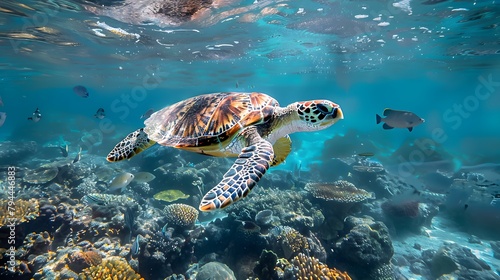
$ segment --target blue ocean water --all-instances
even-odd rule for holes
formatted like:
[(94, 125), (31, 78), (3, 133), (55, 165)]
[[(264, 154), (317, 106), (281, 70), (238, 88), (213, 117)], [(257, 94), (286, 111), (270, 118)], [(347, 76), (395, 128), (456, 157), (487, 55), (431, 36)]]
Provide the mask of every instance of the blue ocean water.
[[(328, 99), (340, 105), (345, 117), (329, 129), (313, 132), (292, 134), (292, 150), (285, 163), (271, 169), (257, 188), (289, 190), (304, 195), (306, 183), (345, 180), (376, 195), (376, 199), (341, 217), (368, 215), (386, 224), (392, 240), (394, 255), (376, 265), (391, 265), (392, 276), (373, 276), (373, 272), (359, 273), (354, 268), (360, 260), (338, 258), (342, 249), (333, 245), (346, 236), (348, 225), (334, 226), (325, 222), (310, 227), (286, 222), (274, 210), (276, 227), (290, 226), (311, 240), (313, 234), (326, 251), (323, 256), (307, 252), (329, 266), (348, 272), (353, 279), (434, 279), (444, 275), (461, 279), (499, 279), (500, 260), (500, 131), (500, 7), (498, 1), (421, 1), (413, 0), (391, 1), (220, 1), (179, 20), (153, 11), (168, 1), (68, 1), (3, 0), (0, 4), (0, 112), (5, 112), (0, 130), (2, 173), (9, 165), (23, 171), (16, 176), (17, 192), (44, 201), (41, 205), (75, 205), (63, 199), (50, 199), (56, 192), (53, 183), (67, 190), (66, 195), (79, 203), (86, 191), (73, 191), (100, 169), (112, 169), (113, 173), (147, 171), (159, 178), (149, 182), (150, 191), (138, 192), (131, 187), (122, 194), (141, 201), (135, 210), (137, 223), (148, 219), (145, 213), (166, 206), (154, 201), (153, 195), (161, 190), (183, 188), (192, 198), (186, 203), (196, 208), (200, 198), (189, 186), (172, 186), (182, 181), (178, 166), (205, 167), (219, 179), (232, 161), (216, 161), (225, 170), (212, 170), (204, 157), (155, 147), (153, 152), (127, 162), (114, 164), (105, 162), (107, 153), (129, 133), (143, 126), (142, 115), (150, 108), (156, 110), (199, 94), (232, 91), (267, 93), (284, 106), (296, 101)], [(239, 279), (285, 279), (283, 275), (258, 274), (250, 264), (247, 272), (238, 270), (242, 263), (226, 259), (259, 261), (260, 251), (248, 258), (229, 252), (241, 241), (213, 240), (207, 235), (205, 244), (195, 243), (192, 260), (179, 265), (179, 259), (165, 253), (164, 260), (144, 258), (145, 247), (161, 250), (161, 245), (151, 245), (165, 222), (159, 228), (141, 229), (136, 225), (129, 227), (131, 234), (145, 236), (139, 256), (122, 256), (144, 279), (164, 279), (174, 274), (196, 280), (187, 265), (202, 265), (201, 258), (215, 252), (214, 260), (226, 263)], [(21, 177), (45, 164), (62, 160), (60, 148), (67, 146), (71, 160), (81, 151), (81, 160), (73, 163), (86, 176), (38, 183), (25, 182)], [(0, 275), (41, 279), (54, 279), (48, 271), (36, 273), (39, 267), (31, 261), (41, 252), (19, 253), (30, 250), (20, 241), (16, 245), (17, 275), (5, 269)], [(426, 120), (409, 131), (405, 128), (384, 129), (375, 119), (387, 108), (411, 112)], [(234, 204), (241, 205), (251, 198), (255, 212), (239, 208), (228, 211), (236, 221), (216, 224), (221, 231), (226, 227), (236, 228), (239, 221), (254, 219), (260, 208), (257, 198), (273, 194), (256, 192)], [(177, 262), (173, 269), (157, 274), (145, 274), (147, 264), (172, 267), (171, 262)], [(455, 270), (439, 262), (439, 250), (451, 252)], [(472, 252), (468, 260), (477, 262), (480, 269), (465, 265), (453, 257), (466, 254), (459, 250)], [(106, 193), (97, 182), (108, 185), (112, 178), (88, 179), (95, 192)], [(13, 153), (32, 140), (38, 148), (17, 158)], [(415, 201), (420, 204), (418, 218), (400, 209)], [(267, 227), (260, 224), (260, 239), (268, 243), (265, 249), (273, 248)], [(53, 243), (58, 224), (50, 229), (27, 226), (34, 233), (48, 232)], [(406, 216), (419, 230), (402, 235), (400, 229), (409, 225), (399, 217)], [(329, 211), (321, 211), (324, 202), (308, 197), (328, 221)], [(58, 252), (72, 245), (66, 238), (58, 247), (52, 246), (49, 251)], [(207, 228), (214, 217), (200, 214), (201, 226)], [(162, 176), (157, 169), (174, 157), (173, 164)], [(79, 85), (86, 87), (89, 96), (84, 98), (72, 89)], [(367, 166), (382, 166), (384, 175), (367, 172)], [(37, 107), (43, 116), (38, 122), (28, 121)], [(296, 254), (284, 254), (274, 250), (278, 257), (291, 261)], [(105, 258), (112, 253), (96, 246), (92, 247)], [(7, 199), (7, 179), (2, 178), (3, 199)], [(104, 108), (105, 117), (101, 119), (94, 116), (99, 108)], [(212, 178), (200, 176), (208, 191)], [(215, 242), (222, 242), (225, 252), (213, 249)], [(120, 246), (133, 246), (120, 236)], [(424, 215), (423, 206), (437, 210)], [(418, 267), (410, 263), (419, 258), (424, 259)], [(58, 260), (51, 256), (47, 263), (56, 265)], [(103, 240), (81, 237), (91, 243)], [(328, 236), (325, 231), (334, 232), (338, 239)], [(23, 262), (32, 272), (22, 272)], [(180, 1), (179, 6), (197, 5)], [(444, 242), (456, 242), (460, 249)], [(473, 235), (480, 242), (469, 242)], [(396, 210), (382, 204), (399, 206)], [(427, 196), (440, 197), (437, 202)]]

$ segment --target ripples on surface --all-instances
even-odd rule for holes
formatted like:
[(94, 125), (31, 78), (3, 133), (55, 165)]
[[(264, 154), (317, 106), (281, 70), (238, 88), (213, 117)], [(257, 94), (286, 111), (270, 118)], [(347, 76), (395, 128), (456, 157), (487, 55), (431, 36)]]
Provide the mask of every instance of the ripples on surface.
[[(268, 1), (232, 3), (228, 6), (214, 9), (193, 21), (175, 26), (135, 25), (92, 13), (91, 4), (66, 1), (4, 1), (0, 5), (0, 50), (3, 54), (0, 69), (10, 71), (3, 76), (3, 81), (21, 81), (29, 76), (40, 79), (40, 85), (46, 77), (64, 77), (67, 82), (75, 82), (83, 77), (98, 83), (104, 76), (123, 79), (132, 84), (139, 82), (147, 68), (154, 64), (158, 72), (167, 73), (175, 86), (181, 86), (195, 82), (202, 84), (243, 80), (257, 80), (271, 73), (275, 75), (335, 75), (340, 82), (347, 73), (368, 71), (376, 69), (402, 69), (400, 61), (411, 61), (417, 65), (423, 63), (450, 70), (471, 67), (491, 67), (497, 64), (500, 51), (498, 25), (500, 9), (493, 1), (482, 1), (477, 3), (430, 1), (422, 3), (404, 0), (399, 2), (350, 2), (310, 1), (306, 2)], [(134, 22), (125, 15), (120, 15), (120, 20)]]

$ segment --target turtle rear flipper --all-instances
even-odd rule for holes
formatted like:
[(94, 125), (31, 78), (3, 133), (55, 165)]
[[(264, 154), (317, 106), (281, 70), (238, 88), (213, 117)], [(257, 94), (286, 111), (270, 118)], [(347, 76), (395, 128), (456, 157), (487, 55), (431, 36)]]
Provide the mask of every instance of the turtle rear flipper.
[(115, 162), (120, 161), (125, 159), (129, 159), (150, 147), (156, 143), (155, 141), (149, 139), (142, 128), (131, 133), (124, 139), (117, 144), (107, 156), (107, 161), (111, 162)]
[(200, 203), (199, 209), (202, 211), (210, 211), (224, 208), (247, 195), (262, 177), (270, 166), (274, 158), (273, 146), (267, 141), (261, 138), (255, 130), (247, 140), (252, 144), (242, 149), (238, 157), (228, 171), (225, 173), (221, 182), (205, 194)]

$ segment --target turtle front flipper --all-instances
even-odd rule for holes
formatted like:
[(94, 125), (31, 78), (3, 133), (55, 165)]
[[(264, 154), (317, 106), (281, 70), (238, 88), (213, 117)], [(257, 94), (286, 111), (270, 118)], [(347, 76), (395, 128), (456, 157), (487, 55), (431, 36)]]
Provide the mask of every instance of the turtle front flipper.
[(125, 159), (129, 159), (150, 147), (156, 143), (155, 141), (149, 139), (147, 135), (142, 128), (131, 133), (124, 139), (117, 144), (107, 156), (107, 161), (112, 162), (120, 161)]
[(266, 172), (273, 160), (274, 154), (272, 144), (261, 138), (257, 133), (258, 140), (242, 149), (241, 152), (229, 170), (225, 173), (221, 182), (205, 194), (201, 201), (199, 208), (202, 211), (210, 211), (223, 208), (244, 197), (249, 193)]
[(274, 143), (273, 148), (275, 156), (273, 161), (271, 165), (273, 167), (283, 163), (291, 151), (291, 148), (292, 142), (289, 136), (290, 135), (284, 135), (286, 136), (280, 138)]

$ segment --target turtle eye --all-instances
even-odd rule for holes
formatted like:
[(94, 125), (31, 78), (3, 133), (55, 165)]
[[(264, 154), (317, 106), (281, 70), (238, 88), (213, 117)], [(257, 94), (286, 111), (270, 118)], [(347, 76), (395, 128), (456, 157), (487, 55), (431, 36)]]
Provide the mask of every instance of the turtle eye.
[(325, 114), (330, 114), (330, 111), (328, 107), (322, 104), (317, 104), (316, 106), (319, 111)]

